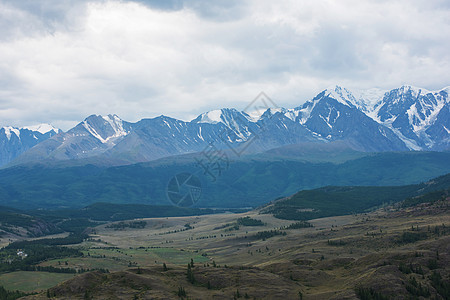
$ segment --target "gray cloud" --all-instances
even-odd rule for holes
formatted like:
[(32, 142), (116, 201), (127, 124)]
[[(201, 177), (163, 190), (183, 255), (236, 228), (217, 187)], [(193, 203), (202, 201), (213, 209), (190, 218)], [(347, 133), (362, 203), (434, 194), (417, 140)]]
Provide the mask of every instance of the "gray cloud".
[(281, 106), (293, 107), (301, 104), (329, 85), (337, 83), (353, 88), (392, 88), (406, 83), (431, 89), (437, 89), (449, 85), (450, 8), (447, 1), (398, 0), (394, 1), (259, 1), (184, 1), (180, 0), (160, 1), (117, 1), (113, 0), (83, 1), (33, 0), (27, 1), (0, 0), (0, 126), (9, 125), (21, 126), (49, 122), (66, 130), (91, 113), (102, 114), (115, 113), (129, 121), (165, 114), (187, 120), (206, 110), (223, 107), (244, 108), (262, 89)]

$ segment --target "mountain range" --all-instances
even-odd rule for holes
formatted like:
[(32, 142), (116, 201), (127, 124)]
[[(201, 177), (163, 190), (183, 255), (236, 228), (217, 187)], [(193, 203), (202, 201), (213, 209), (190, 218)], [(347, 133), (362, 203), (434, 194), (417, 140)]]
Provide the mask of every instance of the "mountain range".
[(450, 87), (435, 91), (431, 91), (411, 86), (404, 86), (388, 91), (373, 89), (365, 91), (354, 91), (338, 86), (334, 86), (321, 92), (311, 100), (300, 106), (290, 109), (274, 107), (266, 107), (258, 113), (227, 108), (206, 112), (189, 122), (179, 120), (165, 116), (141, 120), (135, 123), (126, 122), (115, 115), (101, 116), (93, 114), (65, 133), (53, 128), (49, 131), (7, 127), (0, 128), (0, 165), (30, 163), (46, 161), (72, 161), (81, 159), (118, 165), (149, 161), (170, 156), (204, 151), (210, 144), (219, 149), (232, 149), (236, 154), (261, 152), (288, 145), (309, 142), (326, 143), (336, 141), (342, 141), (354, 150), (368, 152), (403, 151), (413, 150), (446, 151), (450, 150), (450, 108), (449, 99)]

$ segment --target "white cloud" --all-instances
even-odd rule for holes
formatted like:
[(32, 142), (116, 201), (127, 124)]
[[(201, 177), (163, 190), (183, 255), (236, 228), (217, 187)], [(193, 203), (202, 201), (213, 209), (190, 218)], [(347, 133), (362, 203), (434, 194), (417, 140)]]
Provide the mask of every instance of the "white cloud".
[(262, 89), (281, 106), (298, 106), (325, 87), (337, 83), (352, 87), (368, 88), (373, 87), (392, 88), (405, 83), (432, 89), (448, 86), (450, 17), (449, 8), (446, 2), (408, 1), (244, 1), (205, 3), (201, 1), (173, 1), (169, 2), (145, 1), (81, 1), (65, 2), (49, 0), (33, 1), (28, 5), (9, 0), (0, 1), (0, 124), (21, 126), (47, 121), (66, 130), (88, 115), (115, 113), (129, 121), (164, 114), (186, 120), (206, 110), (223, 107), (244, 108)]

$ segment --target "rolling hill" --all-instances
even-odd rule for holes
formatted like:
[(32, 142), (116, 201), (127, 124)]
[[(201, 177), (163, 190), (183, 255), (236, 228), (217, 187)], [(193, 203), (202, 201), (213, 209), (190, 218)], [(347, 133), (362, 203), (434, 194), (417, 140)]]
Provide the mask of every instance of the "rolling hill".
[(270, 213), (278, 218), (292, 220), (305, 220), (354, 213), (360, 213), (382, 205), (392, 204), (405, 200), (404, 206), (410, 206), (425, 202), (430, 202), (443, 199), (450, 189), (450, 173), (443, 176), (433, 179), (428, 182), (413, 185), (399, 186), (367, 187), (361, 186), (331, 186), (310, 190), (304, 190), (286, 198), (275, 201), (263, 208), (264, 213)]

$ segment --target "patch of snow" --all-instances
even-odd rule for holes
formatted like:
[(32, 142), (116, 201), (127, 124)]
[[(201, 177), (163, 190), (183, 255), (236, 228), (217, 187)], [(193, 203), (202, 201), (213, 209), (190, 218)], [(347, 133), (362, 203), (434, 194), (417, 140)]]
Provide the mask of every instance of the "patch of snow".
[(409, 90), (411, 90), (412, 94), (416, 97), (420, 94), (421, 95), (425, 95), (432, 92), (426, 89), (417, 87), (410, 85), (403, 85), (400, 89), (405, 92)]
[(450, 102), (450, 100), (448, 96), (450, 96), (450, 86), (446, 87), (442, 89), (439, 91), (435, 91), (435, 93), (439, 93), (439, 92), (443, 91), (447, 93), (446, 103), (447, 101), (447, 103)]
[(289, 111), (284, 108), (269, 108), (265, 110), (257, 110), (245, 113), (243, 114), (248, 116), (247, 118), (249, 121), (254, 123), (255, 122), (259, 121), (264, 114), (268, 114), (272, 116), (278, 113), (287, 113), (285, 112)]
[(393, 131), (405, 144), (410, 150), (416, 150), (414, 151), (422, 150), (422, 149), (418, 144), (417, 146), (417, 142), (412, 139), (410, 139), (406, 137), (401, 133), (399, 129), (393, 127), (392, 124), (395, 120), (396, 120), (397, 116), (395, 116), (389, 119), (384, 122), (384, 125)]
[(381, 99), (381, 101), (377, 103), (373, 106), (369, 108), (369, 109), (366, 113), (366, 115), (378, 123), (383, 124), (378, 114), (380, 110), (383, 106), (384, 104)]
[(118, 137), (122, 136), (126, 136), (129, 132), (125, 131), (123, 127), (123, 121), (116, 115), (109, 115), (107, 116), (102, 116), (103, 119), (108, 122), (113, 130), (114, 130), (115, 134), (107, 138), (106, 141), (110, 140), (109, 139)]
[(414, 150), (417, 151), (424, 150), (418, 145), (417, 145), (416, 141), (415, 141), (404, 136), (398, 129), (394, 128), (391, 126), (390, 128), (405, 144), (410, 150)]
[(95, 129), (91, 127), (89, 123), (86, 121), (85, 120), (82, 124), (90, 134), (99, 140), (103, 143), (105, 143), (108, 141), (104, 139), (95, 131)]
[(379, 128), (379, 132), (385, 137), (387, 138), (387, 136), (385, 130), (381, 128)]
[(202, 136), (202, 128), (200, 125), (199, 130), (199, 131), (197, 135), (200, 139), (204, 141), (204, 138)]
[(347, 89), (341, 87), (337, 85), (329, 87), (325, 90), (326, 97), (327, 96), (336, 100), (340, 103), (347, 106), (355, 106), (356, 100), (352, 93)]
[(320, 100), (319, 98), (319, 100), (311, 101), (306, 102), (303, 108), (297, 110), (298, 117), (299, 116), (300, 116), (299, 123), (303, 125), (306, 123), (310, 116), (315, 106)]
[[(406, 146), (407, 147), (411, 150), (419, 151), (420, 150), (424, 150), (419, 146), (415, 140), (407, 138), (401, 133), (399, 129), (393, 127), (392, 124), (397, 118), (399, 116), (394, 116), (389, 119), (388, 119), (384, 122), (382, 124), (393, 131), (393, 132), (399, 139), (403, 141)], [(386, 136), (385, 132), (382, 132), (383, 136)]]
[(267, 110), (252, 110), (254, 111), (249, 111), (245, 113), (249, 116), (249, 121), (254, 122), (255, 122), (259, 121), (261, 117)]
[(450, 134), (450, 130), (446, 128), (447, 127), (443, 125), (444, 129), (446, 130), (447, 134)]
[(269, 108), (268, 111), (273, 115), (277, 113), (281, 113), (285, 110), (282, 108)]
[(288, 118), (293, 121), (295, 121), (298, 116), (300, 112), (300, 111), (296, 109), (286, 109), (284, 115)]
[(59, 133), (60, 131), (59, 129), (49, 124), (38, 124), (40, 125), (28, 126), (22, 128), (32, 131), (40, 132), (41, 134), (45, 134), (53, 130), (54, 132)]
[(5, 134), (8, 140), (10, 140), (13, 133), (20, 139), (20, 130), (17, 128), (9, 126), (3, 127), (4, 131), (5, 129)]
[(392, 92), (395, 92), (396, 94), (395, 100), (391, 103), (393, 104), (397, 104), (403, 102), (405, 99), (404, 95), (408, 93), (409, 92), (411, 92), (412, 97), (416, 98), (420, 95), (425, 95), (431, 93), (431, 92), (425, 89), (409, 85), (404, 85), (399, 88), (393, 90)]
[[(434, 123), (437, 116), (444, 106), (445, 104), (445, 100), (438, 97), (434, 93), (435, 100), (436, 98), (436, 103), (425, 103), (423, 98), (421, 98), (409, 108), (406, 112), (408, 116), (409, 124), (413, 126), (413, 131), (417, 134), (420, 132), (425, 130)], [(418, 102), (422, 107), (421, 115), (426, 117), (422, 117), (418, 111), (417, 106)]]
[(333, 126), (330, 124), (329, 123), (326, 119), (327, 118), (324, 118), (321, 114), (320, 117), (332, 130)]
[(222, 122), (222, 110), (213, 110), (203, 114), (202, 113), (199, 123), (205, 123), (216, 124)]
[(248, 127), (244, 121), (255, 122), (254, 118), (248, 114), (244, 112), (239, 112), (234, 109), (222, 109), (220, 110), (214, 110), (200, 115), (198, 123), (206, 123), (213, 124), (222, 123), (227, 127), (239, 137), (243, 140), (247, 140), (247, 139), (250, 134)]
[(85, 127), (88, 132), (93, 136), (103, 143), (107, 143), (112, 139), (114, 139), (128, 134), (130, 133), (123, 129), (123, 121), (116, 115), (110, 115), (106, 116), (101, 116), (110, 126), (113, 130), (114, 134), (105, 138), (102, 137), (86, 120), (82, 122), (83, 127)]
[[(381, 102), (388, 91), (389, 90), (385, 90), (377, 88), (373, 88), (364, 90), (360, 89), (353, 89), (352, 91), (355, 97), (358, 101), (360, 103), (364, 103), (365, 107), (365, 111), (367, 114), (371, 114), (376, 108), (377, 104)], [(375, 119), (371, 116), (368, 116), (373, 119)]]
[(327, 123), (330, 123), (330, 120), (331, 114), (333, 110), (334, 109), (330, 108), (328, 114), (327, 118), (326, 116)]

